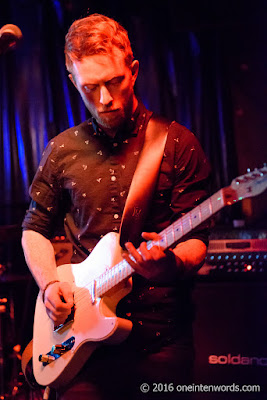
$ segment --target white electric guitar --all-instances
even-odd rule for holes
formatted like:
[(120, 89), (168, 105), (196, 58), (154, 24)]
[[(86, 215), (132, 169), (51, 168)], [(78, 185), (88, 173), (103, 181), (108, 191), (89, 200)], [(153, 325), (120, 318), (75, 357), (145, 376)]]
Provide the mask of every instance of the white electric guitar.
[[(132, 327), (131, 321), (116, 317), (116, 307), (120, 299), (131, 291), (131, 275), (135, 272), (126, 261), (122, 259), (119, 243), (119, 235), (115, 233), (108, 233), (97, 245), (87, 259), (79, 264), (65, 265), (58, 267), (59, 280), (69, 282), (72, 287), (74, 295), (75, 310), (65, 323), (56, 328), (48, 316), (40, 292), (37, 298), (34, 322), (33, 341), (33, 370), (36, 381), (41, 385), (57, 388), (69, 382), (78, 372), (96, 348), (103, 343), (119, 343), (128, 337)], [(267, 188), (267, 166), (261, 169), (257, 169), (232, 181), (230, 186), (220, 190), (160, 233), (160, 241), (149, 241), (147, 246), (159, 245), (163, 248), (167, 249), (188, 233), (225, 206), (230, 205), (245, 198), (258, 195)]]

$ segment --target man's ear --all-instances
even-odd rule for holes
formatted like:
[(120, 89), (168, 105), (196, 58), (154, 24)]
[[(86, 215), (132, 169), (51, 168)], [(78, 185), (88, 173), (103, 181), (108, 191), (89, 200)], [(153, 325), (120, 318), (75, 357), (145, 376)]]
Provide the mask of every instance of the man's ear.
[(77, 90), (77, 86), (74, 78), (72, 74), (69, 74), (68, 76), (71, 81), (76, 88)]
[(139, 69), (139, 62), (138, 60), (134, 60), (131, 65), (131, 70), (133, 78), (133, 82), (134, 84), (138, 75)]

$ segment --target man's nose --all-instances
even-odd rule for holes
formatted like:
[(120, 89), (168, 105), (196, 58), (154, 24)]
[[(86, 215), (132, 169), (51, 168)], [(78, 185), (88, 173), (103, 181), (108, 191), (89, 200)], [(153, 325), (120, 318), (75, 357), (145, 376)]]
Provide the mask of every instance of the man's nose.
[(113, 100), (113, 98), (108, 90), (106, 86), (102, 86), (100, 89), (100, 102), (102, 105), (106, 105), (110, 104)]

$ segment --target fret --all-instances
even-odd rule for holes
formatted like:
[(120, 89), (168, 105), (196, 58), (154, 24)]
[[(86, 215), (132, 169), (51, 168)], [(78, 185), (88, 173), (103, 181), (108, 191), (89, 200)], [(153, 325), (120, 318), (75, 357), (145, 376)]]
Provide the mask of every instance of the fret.
[(208, 200), (209, 210), (211, 216), (213, 213), (213, 209), (212, 205), (211, 196)]
[(115, 267), (111, 268), (111, 287), (115, 286), (116, 285), (116, 281), (115, 276), (116, 278), (115, 272), (115, 268), (113, 268)]
[(216, 193), (212, 196), (212, 197), (216, 199), (217, 200), (215, 200), (217, 208), (216, 206), (215, 211), (216, 212), (218, 211), (225, 206), (223, 191), (223, 189), (221, 189)]
[(183, 235), (185, 235), (189, 232), (191, 231), (190, 220), (187, 215), (187, 214), (181, 218), (183, 233)]
[(204, 202), (199, 206), (200, 208), (201, 221), (202, 221), (206, 220), (210, 215), (209, 210), (209, 208), (206, 200), (205, 202)]
[(177, 241), (177, 240), (183, 236), (183, 227), (181, 221), (181, 219), (177, 220), (179, 221), (174, 222), (173, 226), (172, 230), (173, 228), (174, 236), (174, 242), (170, 243), (170, 245)]
[(172, 234), (171, 227), (168, 227), (167, 231), (166, 229), (166, 244), (168, 248), (172, 243)]
[(168, 239), (168, 233), (169, 227), (163, 231), (164, 233), (163, 232), (163, 236), (165, 243), (165, 247), (168, 247), (169, 244)]
[(175, 233), (173, 223), (171, 226), (172, 241), (173, 244), (175, 241)]
[(110, 281), (112, 286), (114, 286), (115, 281), (114, 276), (115, 278), (114, 272), (114, 268), (111, 268), (111, 280)]
[(94, 280), (91, 285), (91, 291), (90, 291), (92, 303), (93, 304), (95, 303), (97, 296), (96, 285), (96, 281)]
[(101, 296), (102, 294), (101, 287), (99, 283), (99, 278), (94, 282), (96, 282), (95, 284), (95, 288), (97, 295), (97, 296)]
[(119, 264), (115, 267), (116, 271), (116, 280), (118, 284), (121, 280), (121, 271), (120, 264)]
[(182, 222), (178, 221), (175, 224), (176, 240), (176, 241), (182, 237), (183, 235), (183, 233), (181, 223)]
[(147, 242), (147, 249), (149, 250), (154, 246), (158, 245), (159, 242), (150, 240), (150, 241)]
[(192, 218), (190, 211), (188, 214), (189, 214), (189, 218), (190, 230), (192, 230), (193, 229)]
[(108, 278), (107, 271), (105, 271), (105, 272), (102, 276), (102, 278), (100, 282), (101, 288), (102, 293), (103, 293), (108, 290)]
[(97, 292), (101, 292), (103, 285), (104, 282), (103, 275), (100, 277), (102, 279), (98, 279), (96, 283), (97, 291)]
[(128, 275), (128, 273), (127, 269), (128, 265), (126, 261), (124, 261), (123, 274), (122, 275), (123, 279), (126, 279)]
[(126, 267), (126, 263), (125, 261), (121, 263), (121, 274), (122, 280), (126, 278), (127, 274)]
[(97, 279), (96, 284), (97, 292), (101, 292), (102, 285), (102, 281), (103, 279), (102, 275)]
[(110, 290), (109, 289), (110, 282), (111, 276), (110, 270), (109, 269), (106, 273), (106, 291)]
[(190, 211), (191, 220), (192, 224), (192, 229), (193, 229), (198, 226), (202, 222), (201, 215), (200, 207), (199, 206), (194, 209)]
[(180, 224), (181, 236), (184, 236), (184, 232), (183, 227), (182, 219), (180, 219)]
[(164, 249), (168, 247), (168, 236), (167, 232), (168, 228), (164, 229), (160, 234), (160, 240), (158, 241), (151, 242), (150, 248), (154, 245), (158, 245), (163, 248), (164, 248)]
[(114, 268), (115, 270), (115, 277), (116, 283), (117, 285), (120, 281), (120, 267), (118, 263), (117, 266), (116, 264)]

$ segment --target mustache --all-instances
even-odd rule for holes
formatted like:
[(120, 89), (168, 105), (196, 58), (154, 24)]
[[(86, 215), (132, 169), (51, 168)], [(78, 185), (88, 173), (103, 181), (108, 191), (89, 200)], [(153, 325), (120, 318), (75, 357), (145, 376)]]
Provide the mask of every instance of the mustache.
[(97, 113), (102, 114), (100, 113), (114, 112), (119, 110), (119, 108), (113, 108), (115, 109), (111, 108), (104, 108), (97, 111), (99, 112)]

